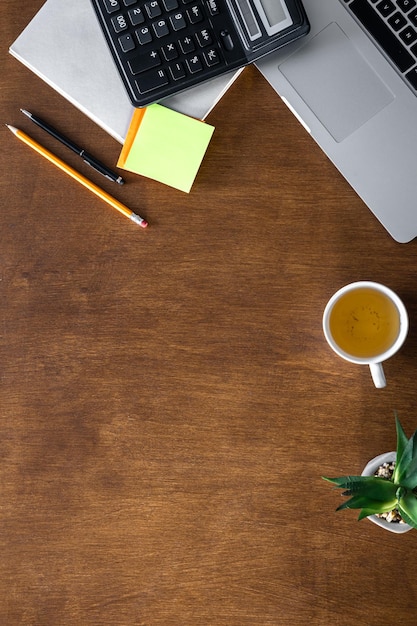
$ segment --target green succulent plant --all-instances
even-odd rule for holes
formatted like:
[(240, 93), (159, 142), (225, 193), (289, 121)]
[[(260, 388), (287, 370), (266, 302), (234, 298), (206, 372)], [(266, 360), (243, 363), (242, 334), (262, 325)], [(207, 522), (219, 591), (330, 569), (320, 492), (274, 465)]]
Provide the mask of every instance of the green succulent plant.
[(417, 429), (408, 440), (397, 416), (395, 416), (397, 437), (396, 460), (395, 467), (391, 478), (386, 478), (374, 476), (344, 476), (335, 478), (321, 477), (328, 481), (345, 490), (342, 495), (351, 496), (349, 500), (343, 502), (336, 510), (351, 509), (361, 509), (358, 519), (360, 520), (371, 515), (388, 512), (397, 509), (404, 521), (414, 528), (417, 528)]

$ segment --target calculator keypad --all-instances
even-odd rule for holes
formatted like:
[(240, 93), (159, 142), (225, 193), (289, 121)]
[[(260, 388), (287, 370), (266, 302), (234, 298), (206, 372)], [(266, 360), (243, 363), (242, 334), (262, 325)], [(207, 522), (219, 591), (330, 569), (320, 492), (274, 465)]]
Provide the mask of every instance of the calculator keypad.
[(140, 94), (146, 94), (170, 84), (210, 72), (225, 60), (212, 28), (210, 17), (220, 13), (217, 0), (100, 0), (111, 40), (124, 67), (128, 81), (134, 84)]
[[(269, 5), (287, 5), (288, 15), (280, 28), (280, 13), (276, 14), (272, 9), (270, 17), (265, 16), (261, 0), (90, 0), (118, 71), (133, 105), (141, 107), (159, 101), (203, 82), (244, 66), (306, 34), (310, 28), (301, 0), (268, 0)], [(270, 19), (278, 21), (271, 30)]]

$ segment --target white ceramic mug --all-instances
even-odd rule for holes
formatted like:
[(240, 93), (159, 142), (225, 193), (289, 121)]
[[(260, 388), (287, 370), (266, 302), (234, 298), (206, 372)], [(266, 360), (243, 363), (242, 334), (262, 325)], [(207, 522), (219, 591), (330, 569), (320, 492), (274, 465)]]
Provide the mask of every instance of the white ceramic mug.
[(347, 285), (337, 291), (331, 298), (325, 308), (323, 316), (323, 329), (326, 340), (335, 353), (344, 359), (350, 362), (369, 366), (374, 384), (378, 388), (386, 387), (386, 381), (382, 363), (396, 353), (404, 343), (408, 330), (408, 316), (406, 308), (398, 296), (389, 288), (381, 284), (369, 281), (359, 281)]

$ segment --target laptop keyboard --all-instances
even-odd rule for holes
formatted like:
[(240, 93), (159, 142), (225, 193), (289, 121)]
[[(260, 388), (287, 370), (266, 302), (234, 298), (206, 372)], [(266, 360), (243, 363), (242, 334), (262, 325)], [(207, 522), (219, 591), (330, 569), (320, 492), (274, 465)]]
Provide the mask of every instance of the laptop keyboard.
[(344, 0), (349, 9), (367, 32), (383, 50), (414, 91), (417, 91), (417, 0)]

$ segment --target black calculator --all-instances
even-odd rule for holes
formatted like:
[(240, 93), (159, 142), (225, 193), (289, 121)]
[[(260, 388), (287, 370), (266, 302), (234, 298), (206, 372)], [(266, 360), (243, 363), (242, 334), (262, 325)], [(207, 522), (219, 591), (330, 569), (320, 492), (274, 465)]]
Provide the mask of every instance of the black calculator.
[(132, 104), (136, 107), (143, 107), (237, 68), (244, 66), (306, 34), (309, 29), (308, 20), (300, 0), (92, 0), (100, 25)]

